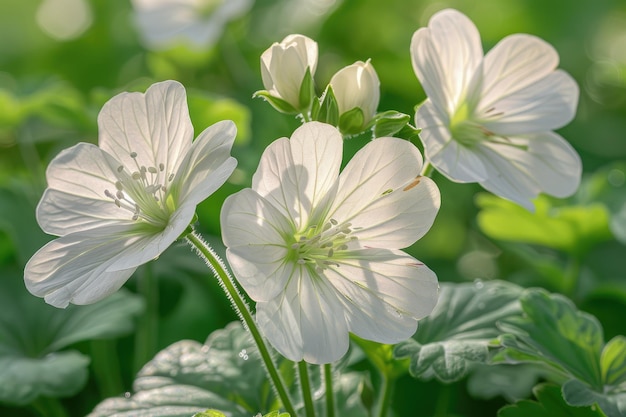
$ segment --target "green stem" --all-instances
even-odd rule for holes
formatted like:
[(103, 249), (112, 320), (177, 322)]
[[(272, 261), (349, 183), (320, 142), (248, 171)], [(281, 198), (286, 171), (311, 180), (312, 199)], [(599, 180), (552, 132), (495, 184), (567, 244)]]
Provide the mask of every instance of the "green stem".
[(381, 396), (378, 401), (378, 417), (386, 417), (391, 403), (391, 399), (395, 384), (395, 378), (391, 378), (391, 377), (382, 372), (381, 371), (382, 382), (381, 391), (380, 389)]
[(335, 405), (334, 398), (332, 366), (331, 364), (325, 364), (324, 367), (325, 392), (326, 402), (326, 417), (334, 417), (335, 413)]
[(434, 170), (434, 166), (429, 162), (425, 162), (422, 171), (420, 175), (426, 177), (431, 177), (432, 174)]
[(57, 398), (39, 396), (35, 401), (31, 403), (31, 407), (33, 407), (37, 412), (39, 416), (44, 417), (68, 417), (68, 414), (66, 410)]
[(92, 367), (99, 385), (100, 395), (103, 398), (113, 397), (121, 394), (124, 390), (124, 385), (122, 379), (115, 340), (92, 340), (90, 343), (90, 350), (92, 361)]
[(448, 414), (448, 409), (450, 401), (451, 389), (450, 384), (442, 384), (440, 387), (439, 395), (438, 395), (436, 404), (435, 417), (446, 417)]
[(139, 319), (135, 337), (134, 372), (139, 371), (147, 362), (153, 358), (157, 351), (158, 315), (159, 295), (157, 281), (153, 275), (151, 269), (151, 263), (144, 265), (138, 280), (138, 291), (143, 297), (146, 307), (144, 312)]
[(305, 361), (300, 361), (298, 364), (298, 368), (303, 400), (304, 401), (305, 411), (306, 417), (315, 417), (315, 412), (311, 392), (311, 388), (309, 380), (308, 367)]
[(246, 303), (237, 289), (233, 280), (223, 262), (210, 246), (203, 240), (201, 236), (193, 231), (186, 236), (187, 240), (211, 270), (226, 293), (233, 307), (239, 316), (244, 325), (250, 332), (256, 344), (266, 369), (282, 403), (288, 413), (293, 417), (297, 416), (284, 384), (272, 359), (269, 350), (256, 325), (252, 315)]
[(307, 110), (307, 112), (304, 112), (300, 113), (301, 116), (304, 123), (312, 121), (311, 120)]

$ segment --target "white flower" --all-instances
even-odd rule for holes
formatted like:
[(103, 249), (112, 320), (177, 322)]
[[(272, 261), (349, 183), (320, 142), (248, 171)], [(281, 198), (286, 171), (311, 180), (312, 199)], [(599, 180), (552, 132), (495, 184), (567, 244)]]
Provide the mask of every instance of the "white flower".
[(359, 61), (338, 71), (329, 81), (336, 99), (340, 116), (345, 113), (355, 108), (360, 108), (363, 113), (363, 125), (367, 124), (375, 114), (378, 107), (380, 96), (380, 82), (375, 70), (369, 61), (365, 62)]
[(524, 34), (517, 34), (506, 37), (484, 56), (478, 31), (471, 21), (458, 11), (448, 9), (435, 14), (431, 19), (427, 28), (422, 28), (414, 33), (411, 45), (413, 67), (428, 97), (416, 114), (416, 127), (422, 129), (421, 136), (425, 149), (425, 157), (433, 166), (451, 180), (458, 182), (478, 182), (487, 190), (532, 210), (533, 206), (531, 200), (541, 192), (560, 197), (571, 195), (578, 187), (582, 170), (579, 156), (569, 144), (552, 130), (563, 126), (574, 118), (579, 94), (577, 84), (567, 73), (556, 69), (559, 59), (554, 48), (539, 38)]
[(256, 301), (256, 319), (261, 330), (275, 348), (288, 359), (320, 364), (335, 361), (345, 354), (348, 348), (350, 332), (366, 339), (384, 343), (396, 343), (409, 337), (415, 332), (418, 319), (428, 315), (436, 304), (438, 289), (436, 275), (420, 262), (399, 249), (409, 246), (425, 234), (433, 223), (440, 204), (439, 190), (430, 179), (419, 176), (422, 161), (421, 154), (410, 142), (396, 138), (379, 138), (369, 143), (355, 155), (340, 175), (343, 140), (337, 129), (318, 122), (309, 122), (297, 129), (290, 138), (277, 139), (264, 152), (250, 189), (245, 189), (227, 198), (221, 210), (222, 237), (227, 247), (227, 257), (236, 277), (252, 299)]
[(280, 43), (275, 43), (262, 54), (260, 59), (262, 80), (265, 88), (271, 96), (284, 100), (297, 111), (307, 103), (300, 103), (300, 90), (308, 69), (313, 77), (316, 70), (318, 55), (318, 47), (316, 42), (305, 36), (297, 34), (287, 35)]
[(59, 308), (70, 304), (90, 304), (118, 290), (139, 266), (155, 258), (183, 233), (194, 217), (196, 205), (205, 199), (225, 182), (236, 166), (236, 160), (229, 155), (237, 130), (231, 121), (219, 122), (206, 129), (193, 143), (193, 129), (188, 113), (185, 90), (180, 83), (169, 81), (152, 85), (145, 93), (123, 93), (106, 102), (99, 115), (99, 147), (92, 144), (80, 143), (61, 152), (50, 164), (47, 170), (48, 186), (37, 208), (37, 219), (44, 232), (60, 237), (41, 248), (29, 261), (24, 271), (26, 287), (32, 294), (45, 298), (46, 302)]
[(131, 0), (135, 13), (135, 21), (147, 46), (153, 49), (162, 49), (174, 46), (178, 43), (185, 43), (197, 49), (201, 49), (209, 47), (216, 43), (221, 35), (227, 22), (244, 14), (251, 6), (253, 0)]

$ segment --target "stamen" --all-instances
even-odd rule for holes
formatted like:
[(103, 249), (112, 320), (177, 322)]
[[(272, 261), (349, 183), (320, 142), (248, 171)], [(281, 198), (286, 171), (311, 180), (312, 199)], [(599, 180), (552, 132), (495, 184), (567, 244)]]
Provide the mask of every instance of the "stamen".
[(159, 169), (162, 173), (164, 171), (165, 167), (163, 163), (159, 163)]
[(156, 174), (158, 172), (156, 168), (152, 167), (148, 167), (148, 172), (150, 172), (152, 174)]
[(135, 152), (131, 152), (130, 155), (130, 157), (134, 159), (137, 158), (137, 153)]

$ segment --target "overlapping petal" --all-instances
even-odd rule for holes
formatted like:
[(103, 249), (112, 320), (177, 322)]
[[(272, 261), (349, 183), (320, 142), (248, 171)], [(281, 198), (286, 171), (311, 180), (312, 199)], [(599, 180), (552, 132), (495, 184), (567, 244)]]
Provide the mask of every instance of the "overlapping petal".
[(65, 307), (71, 302), (77, 304), (88, 304), (98, 301), (119, 289), (135, 270), (135, 268), (122, 269), (112, 272), (106, 272), (107, 268), (113, 264), (133, 246), (140, 246), (145, 238), (140, 231), (121, 225), (114, 225), (95, 230), (87, 230), (66, 235), (50, 242), (42, 248), (29, 260), (24, 270), (26, 288), (34, 295), (45, 298), (47, 302), (57, 307)]
[(401, 248), (407, 247), (423, 236), (432, 225), (439, 207), (440, 199), (438, 189), (430, 179), (419, 177), (422, 164), (422, 157), (418, 150), (408, 141), (390, 137), (376, 139), (358, 152), (345, 167), (339, 178), (338, 192), (327, 217), (361, 228), (355, 234), (363, 244), (374, 247)]
[(264, 197), (291, 219), (298, 229), (307, 223), (314, 207), (318, 206), (332, 188), (337, 178), (340, 168), (343, 145), (342, 136), (338, 131), (329, 125), (316, 122), (311, 122), (299, 127), (293, 134), (290, 140), (285, 138), (277, 140), (268, 146), (262, 155), (260, 163), (252, 181), (252, 188), (260, 195)]
[(473, 77), (475, 70), (482, 60), (483, 54), (479, 33), (474, 24), (464, 15), (455, 10), (447, 9), (432, 15), (427, 28), (422, 28), (414, 33), (411, 43), (411, 55), (414, 70), (427, 95), (440, 113), (451, 114), (456, 106), (463, 97)]
[(274, 300), (257, 304), (257, 321), (261, 330), (271, 342), (278, 351), (291, 360), (296, 361), (304, 360), (310, 363), (319, 364), (329, 363), (335, 361), (346, 353), (349, 345), (348, 330), (342, 306), (336, 294), (326, 281), (315, 275), (305, 266), (299, 266), (299, 270), (295, 278), (290, 281), (282, 293)]
[(529, 135), (520, 140), (526, 143), (527, 149), (503, 144), (488, 144), (480, 148), (486, 168), (491, 172), (488, 179), (480, 183), (484, 188), (494, 193), (517, 203), (531, 210), (535, 210), (531, 200), (542, 191), (558, 197), (564, 197), (572, 194), (579, 186), (582, 169), (580, 157), (568, 142), (558, 135), (552, 132), (546, 132), (538, 134)]
[(191, 202), (195, 205), (201, 202), (223, 185), (230, 176), (237, 165), (237, 160), (229, 155), (236, 136), (236, 125), (231, 121), (221, 121), (210, 126), (203, 131), (193, 143), (174, 178), (172, 186), (179, 191), (178, 200)]
[(103, 226), (114, 223), (130, 221), (131, 216), (127, 211), (121, 210), (115, 205), (111, 199), (105, 196), (105, 190), (115, 190), (115, 168), (120, 164), (109, 155), (93, 144), (80, 143), (63, 151), (53, 159), (48, 167), (46, 174), (48, 186), (37, 208), (37, 221), (44, 232), (55, 235), (63, 235), (86, 229)]
[(287, 221), (283, 214), (270, 203), (251, 189), (246, 189), (227, 198), (222, 207), (221, 214), (222, 236), (224, 243), (228, 248), (227, 257), (232, 268), (237, 271), (238, 280), (250, 296), (257, 301), (267, 301), (275, 297), (285, 286), (294, 273), (294, 265), (286, 260), (288, 249), (285, 242), (285, 237), (295, 232), (292, 225)]
[[(131, 169), (136, 166), (157, 167), (162, 163), (165, 168), (162, 175), (167, 176), (177, 171), (180, 164), (192, 145), (193, 129), (188, 110), (185, 89), (180, 83), (172, 80), (154, 84), (145, 93), (122, 93), (109, 100), (103, 107), (98, 117), (99, 135), (99, 147), (114, 157), (123, 165)], [(136, 153), (136, 163), (131, 156), (132, 152)]]

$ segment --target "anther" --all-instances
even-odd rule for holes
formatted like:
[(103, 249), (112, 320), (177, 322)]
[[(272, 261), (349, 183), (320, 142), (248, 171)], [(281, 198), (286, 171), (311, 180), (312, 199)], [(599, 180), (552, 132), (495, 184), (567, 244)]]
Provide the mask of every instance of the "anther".
[(124, 170), (124, 167), (120, 165), (117, 169), (117, 172), (120, 173)]
[(137, 180), (141, 179), (141, 174), (139, 172), (135, 171), (136, 172), (133, 172), (131, 176), (133, 180)]
[(115, 186), (118, 191), (122, 191), (123, 190), (123, 186), (121, 182), (119, 181), (118, 180), (115, 184)]
[(171, 181), (174, 179), (174, 174), (173, 173), (168, 177), (168, 181), (172, 182)]
[(104, 191), (105, 196), (112, 199), (116, 199), (115, 198), (109, 190), (108, 189)]
[(122, 200), (124, 199), (124, 195), (122, 191), (118, 190), (116, 193), (116, 195), (117, 199)]
[(163, 163), (159, 163), (159, 169), (162, 173), (163, 172), (165, 168)]
[(330, 222), (331, 224), (335, 226), (338, 224), (337, 220), (336, 220), (332, 218), (331, 217)]
[(323, 228), (323, 231), (325, 231), (329, 230), (332, 226), (330, 223), (326, 223)]
[(148, 167), (148, 172), (150, 172), (152, 174), (156, 174), (158, 172), (156, 168), (152, 167)]
[(137, 153), (135, 152), (131, 152), (130, 155), (131, 158), (135, 159), (137, 157)]

